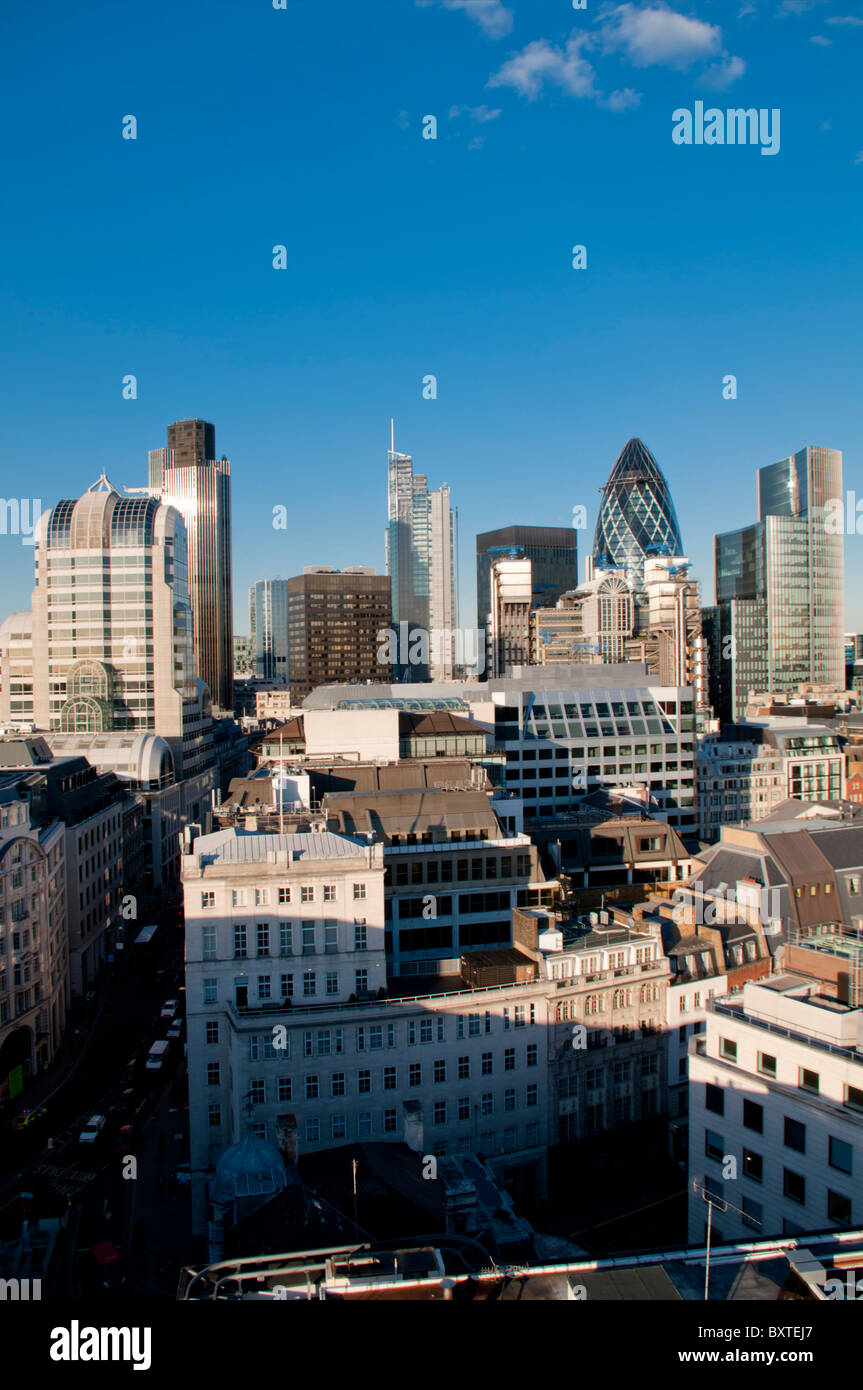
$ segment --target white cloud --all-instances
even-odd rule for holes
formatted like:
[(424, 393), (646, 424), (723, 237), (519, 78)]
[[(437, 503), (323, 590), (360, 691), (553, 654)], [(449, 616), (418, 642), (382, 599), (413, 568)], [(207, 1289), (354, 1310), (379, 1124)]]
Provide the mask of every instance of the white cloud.
[(855, 164), (863, 164), (863, 149), (855, 156)]
[(484, 136), (475, 136), (468, 142), (467, 149), (470, 150), (480, 150), (484, 147), (486, 142)]
[(746, 69), (746, 64), (744, 60), (738, 57), (726, 57), (706, 68), (700, 79), (701, 84), (712, 90), (723, 90), (730, 86), (742, 76)]
[(833, 42), (832, 40), (824, 36), (819, 35), (815, 35), (810, 37), (810, 42), (819, 46), (825, 47), (828, 46), (832, 46)]
[(396, 123), (401, 130), (405, 130), (409, 128), (410, 124), (410, 120), (408, 112), (406, 110), (402, 110), (397, 117)]
[(461, 115), (467, 115), (476, 123), (485, 124), (498, 118), (502, 113), (500, 108), (492, 109), (484, 105), (474, 107), (454, 105), (450, 108), (448, 115), (450, 120), (458, 119)]
[(826, 23), (833, 25), (863, 27), (863, 18), (855, 16), (834, 16), (826, 19)]
[(439, 3), (446, 9), (464, 11), (483, 31), (489, 38), (500, 38), (511, 32), (513, 25), (513, 13), (499, 0), (414, 0), (417, 7), (427, 7), (432, 4)]
[(604, 15), (601, 21), (600, 42), (605, 52), (621, 52), (636, 67), (659, 65), (686, 68), (697, 61), (722, 55), (722, 32), (719, 27), (698, 19), (685, 16), (663, 4), (641, 9), (631, 3), (622, 3)]
[(598, 98), (600, 94), (595, 86), (595, 72), (590, 62), (582, 56), (581, 50), (589, 43), (588, 35), (580, 34), (570, 38), (564, 48), (557, 47), (545, 40), (537, 40), (530, 43), (521, 51), (512, 55), (488, 81), (488, 87), (511, 87), (530, 100), (536, 99), (546, 84), (558, 87), (568, 94), (577, 97)]

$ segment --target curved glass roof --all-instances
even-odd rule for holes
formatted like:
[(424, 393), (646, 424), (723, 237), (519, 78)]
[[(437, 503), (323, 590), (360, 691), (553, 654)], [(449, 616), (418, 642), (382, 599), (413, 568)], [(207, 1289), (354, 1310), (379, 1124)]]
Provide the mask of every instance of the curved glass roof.
[(675, 509), (667, 482), (654, 457), (640, 439), (634, 438), (627, 442), (616, 461), (603, 491), (594, 539), (593, 554), (597, 569), (625, 567), (630, 584), (636, 589), (643, 589), (645, 557), (651, 555), (683, 555), (683, 547)]

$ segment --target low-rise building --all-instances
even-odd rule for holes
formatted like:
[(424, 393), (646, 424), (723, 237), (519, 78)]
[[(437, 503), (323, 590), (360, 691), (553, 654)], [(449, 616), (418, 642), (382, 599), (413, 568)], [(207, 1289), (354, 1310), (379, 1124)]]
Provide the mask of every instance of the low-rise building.
[(707, 1215), (704, 1190), (715, 1200), (712, 1239), (721, 1240), (852, 1228), (862, 1203), (860, 1178), (863, 1155), (863, 1013), (826, 995), (817, 983), (802, 976), (786, 974), (745, 985), (741, 996), (714, 999), (708, 1006), (706, 1033), (690, 1042), (690, 1241), (698, 1245), (704, 1240)]

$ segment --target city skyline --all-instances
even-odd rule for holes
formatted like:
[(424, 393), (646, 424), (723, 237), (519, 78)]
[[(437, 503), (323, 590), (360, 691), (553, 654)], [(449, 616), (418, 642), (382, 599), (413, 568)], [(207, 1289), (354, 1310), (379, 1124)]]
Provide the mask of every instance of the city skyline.
[[(627, 437), (644, 438), (668, 478), (690, 559), (709, 601), (713, 534), (744, 525), (754, 509), (756, 469), (811, 443), (843, 450), (851, 489), (863, 450), (863, 430), (855, 408), (859, 351), (854, 293), (861, 170), (854, 80), (863, 33), (820, 4), (799, 12), (768, 0), (743, 17), (702, 0), (674, 38), (614, 38), (605, 19), (550, 0), (514, 3), (510, 30), (492, 35), (466, 13), (441, 5), (393, 7), (383, 50), (355, 5), (335, 3), (333, 30), (310, 8), (281, 13), (217, 4), (202, 35), (191, 15), (152, 14), (131, 59), (102, 3), (92, 12), (91, 80), (85, 93), (61, 55), (77, 41), (74, 17), (61, 11), (35, 83), (26, 58), (39, 44), (36, 14), (17, 18), (2, 114), (19, 129), (8, 185), (19, 219), (6, 254), (3, 458), (45, 504), (82, 489), (102, 470), (122, 485), (144, 485), (142, 461), (169, 421), (192, 414), (215, 420), (234, 467), (235, 622), (250, 584), (315, 563), (383, 565), (380, 461), (395, 414), (398, 442), (430, 476), (449, 480), (459, 507), (462, 622), (472, 623), (472, 536), (517, 521), (528, 500), (532, 525), (569, 525), (574, 504), (588, 506), (587, 539), (593, 534), (600, 488)], [(672, 112), (714, 92), (716, 103), (782, 109), (782, 149), (773, 159), (744, 148), (681, 148), (671, 141)], [(218, 67), (225, 50), (236, 54), (231, 107), (213, 92), (203, 107), (183, 79), (182, 55), (194, 45)], [(331, 42), (342, 86), (337, 111), (327, 83), (284, 83), (299, 55), (315, 56)], [(201, 232), (199, 201), (188, 190), (190, 160), (205, 184), (240, 188)], [(562, 54), (581, 29), (606, 33), (605, 50), (594, 44), (582, 94)], [(30, 585), (26, 550), (4, 545), (10, 608), (26, 606)], [(863, 562), (852, 537), (847, 547), (850, 628), (862, 628)], [(62, 257), (45, 243), (59, 196), (67, 208)], [(173, 101), (155, 109), (149, 96), (152, 71), (163, 73)], [(525, 49), (540, 43), (545, 67), (530, 86)], [(609, 92), (639, 92), (639, 106), (613, 110)], [(716, 90), (722, 50), (739, 62)], [(121, 138), (124, 114), (137, 115), (137, 141)], [(284, 132), (304, 131), (291, 155), (286, 175)], [(288, 507), (288, 529), (272, 530), (272, 507)], [(423, 116), (437, 114), (437, 140), (423, 140)], [(573, 245), (587, 246), (587, 269), (572, 269)], [(287, 271), (273, 269), (273, 246), (287, 247)], [(722, 399), (726, 375), (737, 376), (738, 399)], [(136, 376), (137, 398), (122, 398), (126, 375)], [(427, 375), (436, 376), (437, 397), (422, 397)], [(398, 217), (381, 216), (398, 188)], [(545, 496), (530, 496), (538, 466)], [(322, 459), (332, 486), (321, 491)]]

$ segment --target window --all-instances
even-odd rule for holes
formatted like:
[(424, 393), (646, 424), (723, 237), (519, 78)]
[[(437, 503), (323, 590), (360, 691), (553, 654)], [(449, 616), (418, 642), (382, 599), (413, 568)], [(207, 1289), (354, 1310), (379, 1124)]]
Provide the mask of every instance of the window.
[(775, 1078), (777, 1073), (777, 1060), (774, 1055), (758, 1052), (758, 1071), (770, 1077)]
[(493, 1115), (494, 1107), (493, 1093), (487, 1092), (481, 1094), (480, 1109), (480, 1115), (485, 1116)]
[(303, 885), (300, 890), (300, 899), (301, 903), (308, 903), (314, 901), (314, 886), (309, 886)]
[(847, 1085), (844, 1087), (844, 1103), (847, 1107), (859, 1110), (863, 1110), (863, 1090)]
[(232, 907), (245, 906), (247, 900), (246, 889), (242, 889), (240, 890), (232, 890), (231, 899), (232, 897)]
[(446, 1061), (443, 1059), (434, 1060), (433, 1067), (433, 1079), (435, 1083), (440, 1084), (446, 1082)]
[(459, 1121), (469, 1121), (471, 1116), (470, 1097), (460, 1097), (457, 1102), (457, 1113)]
[(789, 1169), (783, 1169), (783, 1192), (786, 1198), (801, 1205), (805, 1205), (805, 1180), (803, 1176)]
[(279, 922), (279, 954), (282, 956), (289, 956), (292, 952), (292, 935), (291, 924), (288, 922)]
[(249, 1095), (249, 1099), (252, 1104), (265, 1104), (265, 1083), (264, 1079), (250, 1079)]
[(289, 904), (291, 901), (291, 888), (287, 886), (278, 888), (278, 898), (279, 904)]
[(292, 1079), (288, 1077), (279, 1077), (277, 1080), (277, 1096), (279, 1103), (293, 1101)]
[(369, 1032), (369, 1036), (370, 1050), (381, 1050), (383, 1045), (383, 1038), (382, 1025), (378, 1024), (376, 1025), (370, 1025)]
[(785, 1116), (784, 1121), (784, 1145), (800, 1153), (806, 1153), (806, 1127), (803, 1123)]
[(528, 1044), (526, 1051), (526, 1065), (529, 1067), (538, 1065), (538, 1049), (537, 1044), (533, 1044)]
[(318, 1075), (308, 1075), (305, 1079), (305, 1094), (306, 1100), (315, 1100), (319, 1098)]
[(504, 1052), (504, 1070), (507, 1071), (514, 1070), (516, 1066), (515, 1048), (506, 1048)]
[(354, 927), (354, 951), (365, 951), (367, 948), (367, 927), (365, 922), (355, 922)]
[(332, 954), (338, 952), (338, 924), (333, 921), (325, 921), (324, 926), (324, 949), (326, 954)]
[(323, 902), (331, 902), (336, 900), (336, 885), (323, 885)]
[(205, 1025), (205, 1042), (209, 1045), (214, 1045), (219, 1043), (220, 1039), (220, 1025), (218, 1021), (208, 1021)]
[(313, 1143), (319, 1142), (320, 1136), (320, 1121), (316, 1118), (311, 1119), (307, 1119), (305, 1124), (306, 1142)]
[(383, 1078), (383, 1086), (385, 1090), (397, 1089), (397, 1068), (391, 1065), (384, 1067)]
[(830, 1136), (829, 1141), (829, 1166), (850, 1175), (852, 1171), (852, 1158), (853, 1152), (852, 1147), (849, 1143)]
[(208, 1123), (209, 1127), (217, 1127), (221, 1125), (221, 1105), (217, 1103), (208, 1104)]
[(258, 957), (269, 955), (269, 925), (265, 923), (258, 923), (256, 930), (256, 948)]
[(358, 1073), (357, 1082), (358, 1094), (367, 1094), (371, 1093), (371, 1073), (370, 1069), (361, 1069)]
[(366, 883), (353, 883), (353, 899), (357, 901), (366, 899)]
[(763, 1156), (753, 1151), (744, 1148), (742, 1152), (743, 1166), (743, 1175), (760, 1184), (763, 1180)]
[(737, 1062), (737, 1043), (725, 1038), (720, 1038), (719, 1053), (721, 1057), (732, 1062)]
[(525, 1006), (522, 1004), (516, 1004), (514, 1010), (514, 1025), (517, 1029), (525, 1026)]
[(527, 1085), (526, 1094), (526, 1103), (528, 1107), (536, 1106), (538, 1103), (538, 1087), (537, 1083), (531, 1083)]
[(708, 1158), (721, 1163), (724, 1158), (724, 1143), (721, 1135), (713, 1131), (705, 1130), (705, 1154)]
[(245, 925), (235, 925), (234, 930), (234, 958), (244, 958), (247, 954), (247, 937)]
[(516, 1108), (516, 1088), (507, 1088), (504, 1092), (504, 1111), (514, 1111)]
[(302, 926), (302, 955), (314, 954), (316, 950), (315, 939), (315, 925), (314, 921), (303, 921)]
[(258, 999), (262, 1001), (271, 999), (271, 976), (267, 975), (258, 976), (257, 984), (258, 990)]
[(202, 980), (203, 994), (203, 1005), (216, 1003), (218, 1000), (218, 978), (206, 978)]
[(705, 1083), (705, 1107), (712, 1112), (720, 1115), (724, 1115), (724, 1093), (720, 1088), (710, 1083)]
[(331, 1117), (331, 1136), (333, 1140), (344, 1139), (346, 1136), (346, 1119), (344, 1114), (338, 1114)]
[(469, 1056), (460, 1056), (457, 1063), (458, 1071), (458, 1079), (470, 1079), (470, 1060)]
[(367, 1111), (365, 1112), (359, 1112), (357, 1119), (357, 1129), (358, 1137), (362, 1138), (371, 1136), (372, 1130), (372, 1113)]
[(216, 1062), (207, 1063), (207, 1085), (220, 1085), (220, 1064)]
[(409, 1067), (409, 1085), (412, 1087), (422, 1085), (422, 1065), (419, 1063), (412, 1063)]
[(742, 1199), (743, 1224), (752, 1228), (759, 1228), (763, 1223), (763, 1205), (750, 1197), (744, 1195)]
[(468, 1016), (468, 1036), (478, 1036), (480, 1033), (480, 1018), (478, 1014), (472, 1014)]
[(280, 977), (280, 983), (281, 997), (284, 999), (293, 997), (293, 974), (282, 974)]
[(489, 1052), (483, 1052), (481, 1059), (481, 1075), (485, 1076), (493, 1074), (493, 1054)]
[(446, 1101), (435, 1101), (433, 1108), (433, 1123), (437, 1126), (447, 1124), (447, 1105)]
[(814, 1093), (818, 1093), (820, 1088), (820, 1079), (819, 1074), (804, 1068), (800, 1068), (798, 1086), (802, 1089)]
[(201, 892), (201, 908), (204, 909), (215, 908), (215, 892), (211, 891)]
[(432, 1040), (432, 1019), (422, 1019), (420, 1022), (420, 1043), (430, 1043)]
[(386, 1108), (384, 1111), (384, 1133), (391, 1133), (395, 1132), (397, 1127), (397, 1112), (395, 1108)]
[(763, 1119), (764, 1111), (762, 1105), (744, 1098), (743, 1103), (743, 1125), (746, 1127), (759, 1133), (763, 1133)]
[(367, 969), (359, 969), (355, 971), (355, 992), (359, 994), (368, 992), (368, 973)]
[(830, 1220), (844, 1226), (851, 1226), (851, 1202), (849, 1198), (828, 1189), (827, 1196), (827, 1213)]
[(303, 993), (304, 997), (314, 997), (316, 994), (316, 975), (314, 971), (305, 971), (303, 977)]
[(326, 995), (337, 995), (339, 991), (339, 983), (338, 972), (332, 971), (326, 972)]

